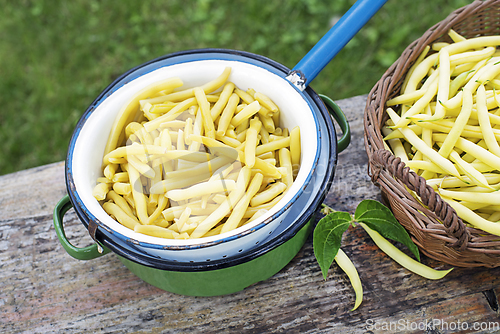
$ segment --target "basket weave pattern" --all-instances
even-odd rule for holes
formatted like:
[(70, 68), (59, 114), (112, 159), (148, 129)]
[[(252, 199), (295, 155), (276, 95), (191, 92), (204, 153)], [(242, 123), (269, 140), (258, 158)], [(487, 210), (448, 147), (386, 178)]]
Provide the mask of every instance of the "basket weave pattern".
[[(500, 35), (500, 0), (477, 0), (472, 3), (453, 12), (445, 19), (427, 30), (422, 36), (407, 47), (399, 58), (384, 74), (369, 93), (364, 116), (365, 146), (369, 159), (369, 173), (373, 182), (379, 186), (383, 196), (398, 220), (409, 232), (413, 240), (424, 254), (437, 260), (459, 267), (500, 267), (500, 237), (466, 226), (453, 209), (428, 185), (424, 179), (412, 171), (398, 158), (384, 148), (381, 128), (388, 118), (385, 110), (387, 101), (399, 94), (405, 75), (426, 46), (436, 42), (453, 42), (447, 34), (450, 28), (467, 38), (489, 35)], [(407, 189), (413, 190), (421, 200), (415, 199)]]

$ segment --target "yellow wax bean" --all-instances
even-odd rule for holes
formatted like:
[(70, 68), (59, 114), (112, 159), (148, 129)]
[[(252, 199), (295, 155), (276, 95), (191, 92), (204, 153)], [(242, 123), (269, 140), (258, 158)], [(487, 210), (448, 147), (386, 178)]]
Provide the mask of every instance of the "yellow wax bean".
[(123, 197), (127, 202), (132, 209), (135, 210), (135, 202), (133, 201), (133, 197), (131, 193), (130, 194), (126, 194), (122, 195)]
[[(449, 188), (466, 187), (471, 185), (472, 181), (467, 176), (463, 176), (461, 180), (455, 177), (451, 177), (447, 176), (448, 177), (438, 178), (427, 180), (427, 184), (436, 189), (439, 185), (440, 188)], [(500, 182), (500, 174), (492, 173), (484, 173), (483, 175), (486, 179), (489, 184), (495, 184)]]
[[(392, 139), (388, 139), (387, 142), (395, 156), (400, 158), (402, 162), (406, 163), (405, 164), (409, 161), (407, 153), (400, 139), (396, 138)], [(381, 129), (382, 133), (386, 136), (390, 136), (388, 135), (395, 131), (393, 131), (385, 126)], [(401, 133), (399, 130), (397, 132)]]
[[(410, 143), (423, 153), (423, 155), (453, 176), (460, 177), (460, 175), (453, 164), (448, 160), (435, 151), (424, 142), (412, 131), (405, 127), (399, 128), (399, 129)], [(388, 108), (387, 111), (390, 117), (396, 125), (399, 120), (400, 120), (399, 116), (390, 108)]]
[(242, 111), (247, 105), (248, 107), (248, 104), (244, 103), (240, 103), (242, 104), (237, 105), (235, 112), (235, 115)]
[(110, 190), (107, 194), (107, 199), (112, 201), (117, 205), (125, 212), (130, 216), (134, 216), (134, 214), (131, 208), (126, 200), (121, 196), (113, 190)]
[(205, 234), (204, 237), (207, 237), (217, 235), (221, 233), (222, 225), (218, 225), (220, 226), (217, 226), (212, 229)]
[[(216, 181), (218, 180), (231, 181), (235, 181), (231, 179), (224, 180), (231, 171), (236, 167), (237, 163), (229, 163), (217, 169), (214, 173), (209, 179), (208, 181)], [(225, 197), (226, 196), (221, 194), (217, 194), (209, 193), (211, 194), (206, 194), (202, 196), (201, 197), (201, 206), (202, 208), (206, 208), (207, 203), (209, 199), (209, 198), (213, 198), (215, 195), (221, 195)]]
[(224, 108), (227, 104), (230, 97), (233, 93), (235, 87), (234, 83), (230, 82), (229, 82), (225, 84), (223, 89), (217, 101), (210, 111), (212, 119), (213, 120), (214, 120), (222, 113)]
[(179, 234), (174, 231), (167, 229), (166, 228), (154, 225), (137, 225), (134, 227), (134, 231), (140, 233), (155, 237), (171, 239), (175, 239)]
[[(261, 139), (261, 143), (264, 144), (268, 143), (269, 141), (269, 136), (270, 136), (268, 131), (266, 130), (265, 126), (262, 126), (259, 134), (260, 134)], [(262, 118), (258, 118), (261, 119), (262, 121)]]
[(453, 149), (456, 143), (469, 119), (472, 109), (473, 100), (472, 93), (469, 89), (463, 89), (463, 97), (462, 108), (460, 113), (442, 145), (439, 152), (443, 157), (447, 157)]
[(417, 114), (420, 114), (433, 98), (435, 97), (438, 90), (438, 82), (436, 78), (427, 90), (425, 94), (412, 105), (404, 114), (401, 118), (399, 122), (395, 123), (395, 128), (399, 128), (408, 125), (411, 121), (411, 117)]
[(177, 150), (184, 150), (186, 149), (185, 144), (184, 135), (184, 131), (181, 129), (180, 128), (177, 132), (177, 136), (176, 147)]
[(124, 126), (135, 119), (135, 115), (139, 108), (139, 101), (149, 96), (152, 92), (165, 89), (174, 86), (182, 85), (182, 81), (178, 78), (168, 78), (170, 79), (155, 83), (143, 89), (134, 95), (120, 110), (112, 126), (104, 151), (104, 155), (110, 152), (119, 145), (120, 137), (124, 135), (123, 132)]
[(273, 141), (266, 144), (259, 145), (256, 149), (255, 153), (257, 156), (266, 153), (266, 152), (279, 150), (280, 148), (289, 147), (290, 145), (290, 137), (286, 137), (286, 138), (278, 140)]
[(487, 188), (491, 188), (483, 174), (477, 170), (470, 164), (463, 160), (457, 152), (454, 149), (449, 156), (450, 160), (454, 162), (464, 174), (468, 176), (473, 183), (481, 186)]
[(468, 72), (464, 72), (457, 76), (451, 81), (449, 91), (449, 96), (455, 96), (455, 95), (460, 88), (465, 84), (467, 78)]
[(494, 46), (500, 45), (500, 36), (481, 36), (478, 37), (466, 39), (462, 41), (451, 44), (446, 47), (450, 55), (460, 53), (469, 50), (477, 49), (490, 46)]
[(207, 216), (214, 211), (219, 207), (219, 205), (211, 204), (207, 204), (206, 208), (202, 208), (198, 205), (202, 202), (201, 201), (191, 202), (187, 204), (183, 205), (179, 205), (170, 207), (162, 211), (163, 215), (166, 220), (171, 221), (175, 219), (180, 217), (185, 208), (189, 205), (191, 211), (191, 215), (197, 215)]
[(250, 202), (251, 207), (255, 207), (273, 200), (275, 198), (282, 193), (287, 189), (287, 185), (282, 182), (276, 182), (270, 186), (265, 190), (255, 195)]
[(434, 42), (432, 45), (432, 49), (436, 51), (439, 51), (446, 46), (450, 45), (449, 43), (445, 42)]
[(456, 42), (460, 42), (466, 40), (466, 38), (462, 36), (452, 29), (450, 29), (448, 33), (448, 34), (453, 41)]
[(411, 160), (407, 162), (404, 164), (410, 168), (410, 169), (415, 170), (422, 170), (429, 171), (433, 173), (437, 173), (440, 174), (444, 173), (444, 170), (437, 165), (430, 161), (415, 160)]
[(253, 216), (257, 211), (262, 210), (269, 210), (275, 205), (283, 198), (284, 194), (281, 194), (275, 198), (271, 201), (261, 205), (254, 207), (249, 206), (245, 213), (244, 218), (249, 218)]
[(98, 183), (107, 183), (111, 184), (112, 182), (112, 180), (107, 179), (109, 178), (103, 177), (98, 177), (96, 181)]
[(457, 54), (450, 56), (450, 65), (453, 66), (466, 63), (478, 62), (489, 57), (493, 56), (495, 49), (494, 47), (487, 47), (482, 49), (474, 51), (470, 51)]
[(149, 102), (144, 103), (144, 108), (142, 109), (148, 108), (145, 106), (149, 106), (148, 111), (153, 114), (163, 114), (167, 112), (177, 105), (178, 104), (170, 101), (167, 101), (166, 103), (160, 104), (151, 105)]
[(500, 63), (488, 63), (476, 72), (470, 80), (466, 83), (462, 92), (457, 93), (454, 97), (443, 103), (446, 109), (454, 109), (460, 106), (462, 102), (463, 97), (462, 96), (464, 90), (469, 90), (472, 92), (476, 91), (479, 86), (485, 82), (490, 80), (495, 77), (500, 73)]
[(276, 128), (280, 126), (280, 113), (281, 113), (279, 109), (273, 113), (272, 118), (273, 121)]
[(259, 115), (263, 117), (272, 117), (274, 113), (270, 110), (268, 108), (264, 107), (261, 104), (261, 107), (258, 112)]
[(270, 133), (274, 133), (276, 127), (272, 117), (266, 117), (259, 115), (259, 117), (263, 125), (263, 127), (270, 135)]
[(129, 181), (128, 174), (127, 172), (119, 172), (114, 174), (112, 179), (111, 181), (115, 183), (116, 182), (127, 182)]
[(197, 101), (201, 111), (202, 115), (203, 124), (206, 137), (210, 138), (215, 139), (215, 129), (212, 117), (210, 111), (210, 105), (206, 98), (206, 96), (202, 88), (198, 87), (194, 89), (195, 97)]
[(478, 215), (468, 208), (458, 202), (446, 197), (442, 197), (457, 213), (460, 217), (476, 228), (477, 228), (494, 235), (500, 236), (500, 224), (493, 222), (487, 220)]
[[(190, 98), (194, 96), (194, 88), (190, 88), (185, 90), (171, 93), (166, 95), (155, 98), (149, 100), (151, 104), (158, 103), (162, 103), (166, 101), (183, 101)], [(215, 91), (223, 85), (227, 80), (231, 72), (231, 67), (226, 67), (223, 71), (220, 76), (213, 80), (199, 87), (207, 94)]]
[(449, 96), (450, 74), (450, 56), (446, 49), (441, 49), (439, 52), (439, 68), (438, 81), (437, 102), (435, 109), (435, 113), (427, 121), (438, 120), (444, 118), (445, 114), (445, 109), (442, 103), (448, 100)]
[(293, 173), (295, 177), (296, 176), (298, 172), (300, 164), (301, 151), (300, 134), (300, 129), (298, 126), (294, 127), (290, 133), (290, 147), (291, 161), (293, 169)]
[[(455, 146), (460, 149), (468, 153), (476, 158), (482, 162), (500, 171), (500, 158), (487, 150), (476, 144), (466, 139), (462, 138), (458, 138)], [(433, 137), (436, 142), (443, 142), (446, 138), (447, 135), (443, 134), (434, 134)]]
[(403, 94), (393, 98), (387, 101), (386, 105), (389, 106), (393, 106), (395, 105), (409, 103), (415, 101), (419, 99), (424, 95), (427, 90), (425, 89), (420, 89), (409, 93)]
[(172, 129), (176, 130), (185, 128), (186, 124), (186, 121), (178, 120), (171, 120), (173, 121), (168, 121), (160, 124), (160, 128), (165, 128)]
[[(164, 196), (162, 196), (158, 194), (156, 194), (158, 196), (158, 204), (154, 210), (149, 217), (147, 223), (148, 225), (153, 224), (157, 220), (168, 205), (169, 203), (169, 199)], [(151, 194), (151, 195), (155, 195), (155, 194)]]
[(268, 159), (275, 158), (275, 156), (274, 152), (270, 152), (272, 151), (268, 152), (267, 152), (258, 156), (257, 157), (263, 160)]
[(187, 187), (208, 179), (211, 175), (210, 171), (206, 171), (206, 172), (190, 176), (189, 178), (184, 178), (180, 179), (176, 178), (172, 180), (168, 179), (164, 180), (152, 185), (150, 189), (150, 193), (155, 194), (163, 194), (170, 190), (175, 189)]
[(136, 156), (131, 155), (127, 157), (129, 164), (129, 166), (133, 166), (140, 174), (148, 178), (154, 178), (155, 174), (154, 170), (147, 164), (140, 161)]
[(219, 192), (231, 191), (235, 189), (236, 185), (234, 181), (230, 180), (215, 180), (213, 181), (209, 181), (197, 184), (184, 189), (176, 189), (170, 190), (166, 192), (165, 196), (173, 200), (178, 201), (206, 195)]
[(232, 118), (231, 123), (233, 126), (237, 127), (245, 121), (254, 115), (259, 111), (260, 107), (260, 105), (258, 101), (254, 101), (248, 105), (244, 108)]
[(248, 93), (238, 88), (235, 88), (234, 92), (247, 104), (250, 104), (255, 101), (254, 97)]
[[(266, 209), (259, 209), (244, 223), (247, 224), (259, 218), (268, 212), (268, 210)], [(246, 212), (245, 213), (246, 215)]]
[(281, 148), (279, 151), (279, 158), (280, 168), (284, 168), (285, 172), (286, 173), (282, 174), (282, 179), (285, 184), (289, 187), (293, 184), (293, 168), (291, 160), (291, 155), (290, 151), (286, 148)]
[(189, 137), (193, 132), (193, 125), (194, 121), (191, 117), (186, 120), (184, 130), (184, 138), (185, 144), (189, 146), (192, 142), (189, 138)]
[[(407, 86), (409, 79), (412, 77), (415, 70), (418, 65), (424, 60), (428, 53), (430, 49), (430, 45), (426, 45), (421, 53), (414, 63), (410, 68), (407, 74), (404, 79), (401, 89), (401, 91), (403, 94), (407, 93)], [(413, 90), (416, 90), (416, 87), (413, 87)], [(408, 89), (408, 93), (412, 90), (410, 89), (409, 91)]]
[(227, 200), (223, 203), (214, 211), (202, 222), (198, 226), (191, 235), (192, 238), (196, 238), (204, 236), (207, 232), (220, 222), (234, 207), (243, 196), (246, 190), (247, 186), (249, 182), (251, 172), (250, 168), (244, 166), (240, 171), (238, 177), (236, 189), (233, 190), (229, 195)]
[(121, 224), (133, 230), (135, 226), (140, 225), (139, 221), (133, 216), (129, 215), (124, 211), (117, 205), (111, 202), (107, 202), (103, 204), (103, 208), (109, 215), (113, 215)]
[(209, 148), (210, 150), (218, 148), (225, 148), (228, 152), (232, 152), (231, 156), (236, 153), (239, 154), (238, 150), (230, 146), (223, 143), (212, 138), (207, 137), (193, 134), (190, 137), (191, 140), (194, 141), (201, 143)]
[(144, 123), (144, 127), (146, 131), (150, 132), (157, 128), (161, 126), (161, 124), (173, 120), (189, 108), (197, 103), (197, 101), (194, 97), (185, 100), (179, 103), (168, 112), (157, 118), (148, 122)]
[(168, 151), (164, 147), (153, 145), (149, 145), (135, 144), (133, 145), (123, 146), (119, 147), (108, 153), (104, 157), (102, 162), (106, 165), (112, 162), (109, 160), (112, 158), (121, 158), (126, 157), (129, 155), (159, 155), (164, 154)]
[(130, 183), (116, 182), (113, 185), (113, 190), (118, 194), (122, 195), (126, 195), (131, 194), (132, 189)]
[(191, 215), (192, 211), (190, 207), (188, 206), (186, 206), (182, 212), (180, 216), (174, 224), (176, 229), (181, 233), (181, 232), (185, 232), (182, 229), (184, 225), (185, 224), (186, 224), (188, 220)]
[(216, 139), (231, 147), (235, 148), (239, 147), (242, 143), (237, 139), (226, 136), (220, 136), (220, 135), (216, 133)]
[(361, 303), (363, 298), (363, 290), (360, 278), (358, 273), (352, 262), (344, 252), (339, 248), (338, 252), (334, 259), (339, 266), (348, 276), (355, 292), (355, 304), (351, 311), (357, 309)]
[(262, 124), (258, 118), (250, 119), (250, 127), (246, 132), (246, 136), (244, 152), (245, 156), (245, 163), (248, 167), (252, 168), (255, 163), (255, 151), (258, 141), (257, 137), (260, 130)]
[(489, 114), (487, 105), (486, 104), (486, 94), (485, 90), (484, 85), (480, 85), (477, 90), (477, 112), (480, 128), (482, 133), (484, 137), (484, 140), (489, 150), (495, 155), (500, 157), (500, 147), (494, 133), (493, 132), (488, 114)]
[(471, 191), (459, 191), (443, 189), (439, 189), (439, 194), (449, 198), (471, 202), (478, 202), (484, 204), (495, 205), (500, 203), (500, 192), (491, 192), (487, 191), (483, 192), (474, 191), (470, 192)]
[(201, 144), (200, 142), (194, 141), (191, 139), (191, 135), (199, 136), (203, 135), (204, 130), (203, 128), (203, 124), (202, 115), (198, 107), (197, 110), (195, 117), (195, 121), (194, 121), (192, 134), (190, 135), (188, 139), (191, 143), (188, 148), (189, 151), (193, 151), (194, 152), (199, 151)]
[(246, 135), (248, 128), (242, 131), (243, 132), (238, 133), (236, 139), (241, 142), (244, 142), (246, 139)]
[(275, 158), (269, 158), (267, 159), (262, 159), (263, 161), (272, 165), (276, 166), (277, 162)]
[(363, 223), (359, 223), (365, 230), (370, 236), (374, 242), (381, 250), (395, 261), (407, 269), (423, 277), (434, 280), (440, 279), (450, 272), (453, 268), (448, 270), (436, 270), (425, 265), (415, 260), (407, 255), (396, 247), (386, 239), (381, 236), (378, 232), (372, 229)]
[(147, 202), (146, 197), (143, 191), (143, 186), (140, 179), (140, 175), (138, 171), (129, 163), (128, 170), (131, 187), (132, 196), (135, 203), (136, 214), (141, 224), (147, 224), (148, 220), (147, 206)]
[(98, 183), (93, 189), (92, 193), (93, 197), (100, 201), (105, 199), (108, 192), (111, 188), (111, 184), (107, 183)]
[(250, 183), (246, 192), (235, 207), (221, 229), (221, 233), (227, 232), (237, 228), (247, 209), (251, 200), (255, 195), (260, 188), (263, 180), (263, 174), (257, 173), (252, 179)]
[(257, 169), (261, 170), (262, 173), (266, 176), (270, 176), (276, 179), (280, 179), (282, 177), (279, 171), (276, 167), (269, 163), (261, 159), (256, 157), (255, 159), (254, 168)]
[(109, 179), (112, 180), (112, 179), (116, 172), (118, 168), (118, 165), (116, 164), (107, 164), (103, 171), (104, 176)]
[[(404, 93), (410, 93), (418, 89), (417, 87), (428, 73), (431, 68), (436, 62), (438, 58), (438, 53), (435, 53), (422, 60), (415, 68), (408, 80)], [(437, 85), (436, 88), (437, 90)]]
[(226, 132), (230, 124), (237, 107), (240, 98), (237, 94), (233, 93), (229, 98), (227, 103), (224, 108), (220, 117), (217, 130), (217, 134), (221, 136), (225, 135)]
[(262, 93), (258, 92), (256, 92), (254, 96), (255, 99), (264, 107), (268, 109), (273, 113), (278, 111), (278, 107), (277, 106), (269, 97)]
[(150, 133), (145, 130), (142, 124), (141, 124), (137, 122), (132, 122), (127, 125), (125, 129), (125, 133), (127, 137), (131, 137), (133, 135), (137, 136), (142, 144), (151, 145), (153, 144), (153, 140)]

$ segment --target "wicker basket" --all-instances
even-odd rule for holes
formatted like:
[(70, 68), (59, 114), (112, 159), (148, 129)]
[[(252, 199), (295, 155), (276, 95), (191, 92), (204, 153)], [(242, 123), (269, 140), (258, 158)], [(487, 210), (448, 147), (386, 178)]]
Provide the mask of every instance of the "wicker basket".
[[(381, 188), (383, 197), (399, 221), (408, 231), (422, 252), (432, 258), (458, 267), (500, 267), (500, 237), (466, 226), (451, 207), (427, 184), (424, 179), (412, 171), (398, 158), (384, 148), (381, 129), (388, 117), (385, 111), (387, 101), (399, 94), (406, 73), (426, 46), (439, 41), (452, 42), (447, 33), (450, 28), (467, 38), (485, 35), (500, 35), (500, 0), (476, 1), (453, 12), (444, 20), (432, 27), (406, 48), (400, 57), (386, 72), (369, 93), (364, 117), (365, 137), (365, 146), (369, 159), (369, 173), (373, 182)], [(408, 192), (407, 188), (418, 194), (422, 202), (417, 200)]]

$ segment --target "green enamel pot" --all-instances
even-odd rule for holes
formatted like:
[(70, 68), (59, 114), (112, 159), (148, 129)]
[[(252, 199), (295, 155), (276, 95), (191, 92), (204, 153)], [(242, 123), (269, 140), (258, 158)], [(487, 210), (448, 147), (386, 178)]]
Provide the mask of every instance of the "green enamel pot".
[[(90, 246), (80, 248), (72, 245), (67, 238), (64, 229), (63, 218), (67, 211), (73, 207), (78, 214), (79, 208), (74, 206), (69, 195), (64, 196), (54, 209), (54, 227), (61, 244), (68, 254), (79, 260), (92, 260), (110, 252), (115, 253), (123, 264), (133, 273), (144, 281), (163, 290), (179, 294), (193, 296), (212, 296), (230, 294), (240, 291), (251, 285), (269, 278), (284, 268), (296, 255), (308, 239), (314, 227), (316, 215), (333, 179), (338, 152), (346, 148), (350, 141), (350, 129), (344, 114), (332, 100), (322, 95), (315, 95), (319, 108), (318, 117), (322, 131), (326, 134), (322, 139), (325, 143), (322, 150), (320, 160), (315, 172), (316, 176), (315, 181), (307, 185), (299, 199), (288, 210), (299, 212), (297, 216), (289, 214), (285, 224), (280, 224), (282, 230), (276, 231), (271, 238), (257, 245), (248, 251), (235, 254), (212, 261), (182, 262), (171, 259), (145, 257), (131, 248), (124, 247), (110, 238), (103, 236)], [(343, 132), (342, 136), (338, 141), (332, 119), (336, 120)]]

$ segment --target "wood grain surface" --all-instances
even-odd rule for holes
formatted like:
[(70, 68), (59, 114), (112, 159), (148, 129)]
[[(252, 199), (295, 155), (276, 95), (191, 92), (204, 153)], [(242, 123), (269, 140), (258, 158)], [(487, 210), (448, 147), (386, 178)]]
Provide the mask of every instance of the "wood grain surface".
[[(52, 209), (65, 194), (64, 163), (60, 162), (0, 177), (0, 333), (207, 333), (218, 332), (241, 333), (465, 333), (500, 333), (497, 296), (500, 291), (500, 269), (472, 269), (456, 268), (443, 280), (431, 281), (411, 273), (394, 262), (378, 249), (361, 228), (350, 228), (344, 237), (343, 248), (357, 268), (363, 284), (364, 298), (362, 305), (356, 311), (350, 311), (354, 304), (354, 294), (347, 276), (334, 264), (325, 282), (314, 257), (311, 238), (293, 260), (280, 272), (267, 280), (253, 285), (240, 292), (225, 296), (211, 297), (189, 297), (166, 292), (143, 282), (128, 270), (113, 253), (93, 260), (81, 261), (69, 257), (60, 244), (53, 228)], [(352, 127), (352, 142), (346, 151), (340, 154), (335, 178), (325, 202), (334, 209), (352, 212), (362, 199), (379, 199), (379, 190), (371, 182), (366, 172), (367, 160), (363, 144), (362, 119), (366, 95), (337, 101), (346, 114)], [(70, 241), (80, 247), (91, 243), (90, 236), (71, 209), (65, 216), (65, 230)], [(450, 268), (445, 264), (423, 257), (422, 262), (436, 268)]]

